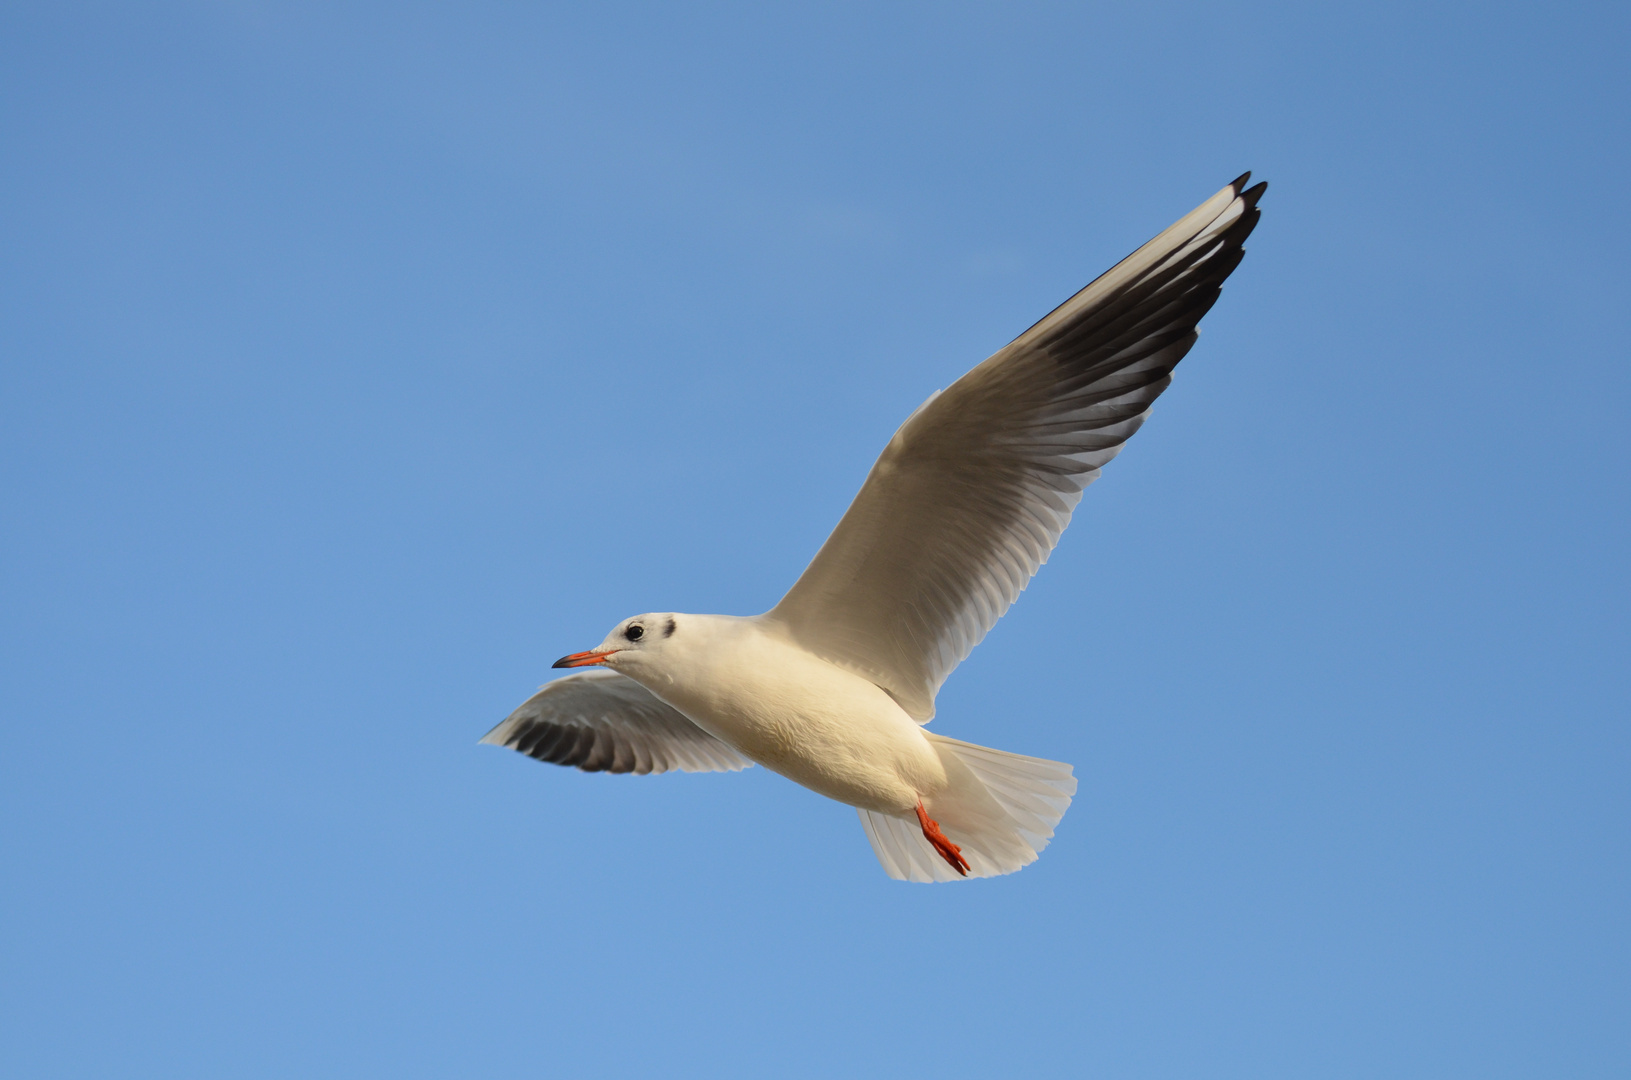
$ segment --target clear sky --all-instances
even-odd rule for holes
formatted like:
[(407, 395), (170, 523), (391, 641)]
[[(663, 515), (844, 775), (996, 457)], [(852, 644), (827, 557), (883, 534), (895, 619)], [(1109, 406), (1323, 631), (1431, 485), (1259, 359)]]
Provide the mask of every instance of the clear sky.
[[(1631, 781), (1627, 356), (1631, 10), (1622, 4), (1507, 5), (242, 3), (5, 4), (0, 26), (0, 1068), (11, 1077), (1622, 1077), (1631, 1072)], [(1014, 877), (932, 888), (887, 879), (851, 811), (768, 773), (619, 778), (548, 767), (476, 741), (574, 652), (647, 609), (749, 614), (769, 608), (812, 556), (896, 425), (920, 402), (1246, 168), (1271, 184), (1248, 254), (1150, 421), (1088, 493), (1050, 565), (941, 693), (937, 732), (1074, 763), (1082, 789), (1042, 860)]]

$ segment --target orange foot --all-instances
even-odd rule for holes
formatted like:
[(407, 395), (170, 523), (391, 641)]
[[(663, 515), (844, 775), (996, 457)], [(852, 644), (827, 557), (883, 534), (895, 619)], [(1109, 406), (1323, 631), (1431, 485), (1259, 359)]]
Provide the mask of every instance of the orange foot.
[(941, 856), (961, 875), (966, 877), (970, 866), (966, 859), (962, 856), (960, 847), (949, 840), (944, 834), (937, 823), (929, 817), (920, 801), (915, 808), (924, 836)]

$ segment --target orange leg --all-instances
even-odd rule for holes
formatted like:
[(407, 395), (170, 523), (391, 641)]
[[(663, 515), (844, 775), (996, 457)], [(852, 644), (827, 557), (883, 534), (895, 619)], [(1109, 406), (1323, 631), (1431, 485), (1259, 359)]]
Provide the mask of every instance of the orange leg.
[(967, 876), (970, 865), (962, 855), (960, 847), (949, 840), (941, 830), (937, 822), (929, 817), (920, 801), (915, 808), (924, 836), (941, 856), (962, 876)]

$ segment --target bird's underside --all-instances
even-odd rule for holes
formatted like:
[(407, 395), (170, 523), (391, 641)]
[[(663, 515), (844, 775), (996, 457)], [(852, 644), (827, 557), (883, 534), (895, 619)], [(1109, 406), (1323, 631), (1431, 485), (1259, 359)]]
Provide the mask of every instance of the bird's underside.
[[(1050, 555), (1084, 490), (1139, 427), (1196, 339), (1197, 326), (1242, 258), (1266, 184), (1247, 188), (1247, 173), (1125, 259), (918, 409), (891, 438), (849, 509), (798, 581), (774, 609), (753, 620), (761, 632), (882, 688), (905, 715), (923, 725), (934, 716), (934, 699), (942, 682), (1003, 614)], [(587, 772), (739, 771), (755, 760), (716, 720), (676, 709), (640, 683), (661, 662), (679, 662), (686, 636), (671, 616), (628, 619), (599, 650), (567, 656), (558, 666), (596, 665), (548, 684), (481, 740)], [(892, 877), (926, 881), (1007, 873), (1029, 863), (1047, 843), (1076, 786), (1069, 766), (922, 734), (964, 794), (927, 792), (913, 805), (859, 811), (877, 857)]]

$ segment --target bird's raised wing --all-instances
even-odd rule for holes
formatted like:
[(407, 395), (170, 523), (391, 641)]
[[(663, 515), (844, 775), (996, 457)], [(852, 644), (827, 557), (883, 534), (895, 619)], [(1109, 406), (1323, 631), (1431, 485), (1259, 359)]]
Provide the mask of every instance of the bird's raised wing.
[(578, 767), (581, 771), (647, 774), (677, 769), (687, 772), (738, 771), (753, 763), (657, 698), (635, 680), (601, 667), (550, 681), (479, 742), (510, 747), (541, 761)]
[(1135, 432), (1196, 338), (1196, 325), (1219, 296), (1221, 284), (1242, 258), (1265, 183), (1246, 190), (1247, 173), (1090, 284), (1012, 342), (920, 407), (894, 435), (840, 523), (790, 592), (763, 618), (780, 624), (802, 647), (872, 679), (922, 723), (933, 717), (935, 694), (945, 678), (1005, 612), (1052, 551), (1084, 489)]

